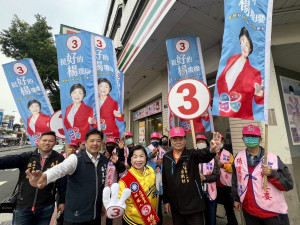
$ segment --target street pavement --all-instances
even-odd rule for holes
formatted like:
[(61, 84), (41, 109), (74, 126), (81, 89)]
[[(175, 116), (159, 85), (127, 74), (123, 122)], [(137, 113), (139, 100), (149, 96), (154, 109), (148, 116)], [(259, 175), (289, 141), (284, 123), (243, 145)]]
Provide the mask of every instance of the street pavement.
[[(9, 169), (7, 170), (0, 170), (0, 201), (11, 195), (17, 182), (19, 171), (18, 169)], [(0, 148), (0, 156), (11, 155), (19, 154), (26, 151), (31, 151), (35, 149), (36, 148), (30, 147), (23, 148), (13, 147), (8, 148)], [(224, 210), (222, 206), (219, 206), (218, 209), (217, 216), (218, 214), (216, 225), (226, 225), (227, 222)], [(2, 213), (1, 215), (0, 213), (0, 225), (11, 225), (12, 215), (13, 214), (6, 214)], [(172, 223), (172, 219), (170, 215), (164, 215), (164, 220), (163, 225), (171, 225)], [(119, 219), (115, 219), (113, 224), (116, 225), (121, 225), (122, 223), (120, 217)], [(102, 218), (102, 223), (100, 224), (105, 224), (105, 217)], [(235, 214), (237, 215), (238, 222), (239, 220), (239, 214)]]

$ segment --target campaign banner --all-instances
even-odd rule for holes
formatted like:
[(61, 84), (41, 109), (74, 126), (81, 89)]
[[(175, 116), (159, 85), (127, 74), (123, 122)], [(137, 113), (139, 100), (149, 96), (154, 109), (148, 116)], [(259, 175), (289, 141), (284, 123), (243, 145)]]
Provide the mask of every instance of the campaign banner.
[[(120, 137), (123, 132), (125, 132), (125, 124), (123, 114), (123, 103), (121, 99), (121, 87), (120, 80), (121, 76), (117, 67), (116, 61), (115, 52), (112, 40), (106, 37), (99, 35), (95, 34), (95, 39), (94, 41), (96, 61), (97, 77), (95, 84), (97, 88), (97, 100), (99, 104), (97, 107), (97, 114), (99, 114), (100, 119), (101, 123), (100, 127), (102, 132), (109, 137)], [(81, 31), (82, 34), (89, 34), (89, 32)]]
[(68, 143), (75, 143), (84, 142), (86, 133), (93, 128), (97, 128), (96, 107), (97, 103), (95, 93), (99, 92), (94, 85), (94, 78), (96, 78), (96, 64), (94, 43), (95, 39), (93, 34), (87, 33), (77, 33), (75, 34), (69, 34), (55, 35), (57, 51), (61, 102), (61, 109), (66, 141)]
[(117, 76), (118, 90), (119, 88), (120, 98), (121, 102), (120, 103), (121, 112), (123, 113), (124, 99), (124, 75), (122, 71), (118, 70)]
[(2, 109), (0, 109), (0, 126), (2, 126), (3, 116), (4, 110)]
[(225, 24), (223, 39), (222, 53), (217, 74), (213, 105), (213, 115), (251, 120), (265, 121), (266, 125), (268, 122), (268, 111), (270, 64), (270, 44), (271, 38), (272, 16), (273, 0), (258, 1), (254, 0), (224, 0)]
[[(167, 51), (169, 60), (168, 72), (169, 90), (174, 86), (174, 84), (181, 80), (189, 78), (193, 78), (201, 81), (205, 84), (207, 84), (206, 79), (203, 61), (200, 41), (199, 37), (184, 37), (166, 40)], [(213, 130), (213, 122), (210, 107), (209, 107), (206, 113), (197, 118), (193, 120), (195, 132), (207, 132)], [(191, 127), (190, 120), (180, 119), (180, 126), (184, 129), (186, 133), (192, 132)], [(174, 115), (170, 110), (169, 115), (170, 119), (169, 124), (174, 123)]]
[(50, 118), (53, 113), (53, 110), (44, 88), (37, 70), (34, 63), (32, 59), (23, 59), (2, 65), (9, 85), (16, 104), (29, 137), (32, 146), (36, 146), (39, 138), (41, 134), (47, 131), (50, 131)]

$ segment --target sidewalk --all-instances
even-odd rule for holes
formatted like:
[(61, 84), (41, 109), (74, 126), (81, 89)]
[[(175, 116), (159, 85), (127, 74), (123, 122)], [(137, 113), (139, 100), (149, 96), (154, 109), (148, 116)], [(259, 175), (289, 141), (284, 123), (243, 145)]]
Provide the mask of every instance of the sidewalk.
[(31, 148), (33, 146), (29, 145), (22, 145), (24, 146), (19, 147), (21, 146), (2, 147), (0, 148), (0, 152), (2, 152), (16, 150), (27, 148)]
[[(217, 225), (226, 225), (227, 223), (227, 221), (224, 209), (222, 205), (218, 205), (216, 224)], [(12, 215), (13, 214), (0, 214), (0, 225), (11, 225)], [(165, 215), (164, 213), (163, 225), (172, 225), (172, 219), (170, 215)], [(122, 225), (122, 219), (120, 218), (113, 220), (113, 225)], [(235, 210), (237, 221), (238, 219), (239, 224), (241, 224), (240, 219), (240, 213), (236, 211)], [(103, 225), (107, 224), (105, 222), (106, 218), (104, 217), (102, 217), (102, 219), (101, 224)], [(55, 225), (55, 223), (50, 224), (53, 225)]]

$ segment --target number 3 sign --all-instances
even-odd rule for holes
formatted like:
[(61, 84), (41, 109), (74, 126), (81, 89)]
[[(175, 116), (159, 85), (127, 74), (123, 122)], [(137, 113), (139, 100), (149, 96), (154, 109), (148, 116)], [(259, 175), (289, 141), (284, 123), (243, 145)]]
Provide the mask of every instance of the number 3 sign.
[(200, 116), (206, 112), (209, 106), (211, 99), (210, 91), (206, 85), (202, 82), (196, 79), (185, 79), (178, 82), (173, 86), (169, 92), (168, 99), (168, 104), (172, 112), (178, 117), (182, 119), (186, 119), (191, 120), (196, 118)]
[(80, 48), (82, 44), (82, 40), (80, 39), (81, 38), (75, 35), (72, 35), (74, 36), (70, 36), (67, 40), (67, 43), (66, 43), (69, 50), (72, 51), (76, 51)]
[(26, 74), (27, 74), (28, 70), (27, 66), (25, 64), (21, 63), (17, 62), (19, 63), (15, 63), (13, 66), (13, 69), (14, 73), (20, 76), (22, 76)]
[(184, 53), (188, 51), (190, 47), (190, 45), (189, 41), (184, 39), (181, 39), (176, 42), (176, 46), (175, 46), (177, 51), (180, 53)]

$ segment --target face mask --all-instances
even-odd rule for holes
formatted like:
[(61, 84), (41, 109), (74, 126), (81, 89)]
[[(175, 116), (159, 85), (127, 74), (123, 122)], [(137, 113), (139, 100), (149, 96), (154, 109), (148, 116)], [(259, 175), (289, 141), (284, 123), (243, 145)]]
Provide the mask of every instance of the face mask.
[(162, 144), (163, 146), (167, 146), (168, 142), (169, 141), (163, 141)]
[(112, 153), (112, 151), (113, 151), (115, 147), (113, 146), (106, 146), (106, 150), (110, 153)]
[(159, 145), (159, 141), (152, 141), (151, 144), (155, 147), (157, 147)]
[(259, 142), (260, 138), (258, 137), (244, 137), (244, 142), (247, 147), (251, 148), (255, 148), (259, 146)]
[(126, 142), (127, 145), (129, 145), (133, 144), (133, 139), (127, 139)]
[(205, 143), (200, 143), (196, 144), (197, 148), (198, 149), (203, 149), (207, 147), (207, 144)]

